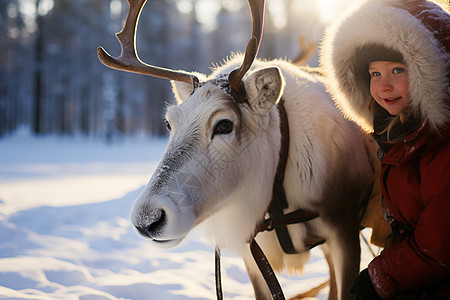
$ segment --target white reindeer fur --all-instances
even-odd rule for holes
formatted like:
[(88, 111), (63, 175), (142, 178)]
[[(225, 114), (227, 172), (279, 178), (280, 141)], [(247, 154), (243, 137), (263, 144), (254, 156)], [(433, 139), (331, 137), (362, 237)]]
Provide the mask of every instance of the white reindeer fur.
[[(180, 242), (196, 224), (211, 239), (213, 244), (229, 249), (243, 257), (255, 288), (257, 299), (269, 299), (270, 295), (245, 243), (253, 236), (256, 225), (263, 217), (271, 200), (273, 181), (279, 157), (280, 141), (279, 116), (276, 105), (282, 95), (288, 116), (290, 131), (290, 143), (288, 163), (286, 168), (284, 185), (290, 211), (302, 208), (319, 211), (328, 205), (323, 197), (332, 177), (338, 181), (345, 177), (359, 178), (368, 183), (372, 180), (372, 174), (360, 130), (353, 124), (343, 118), (326, 92), (322, 78), (305, 72), (283, 60), (265, 62), (255, 61), (250, 72), (243, 78), (250, 105), (241, 105), (242, 119), (226, 104), (231, 101), (227, 95), (215, 85), (206, 84), (191, 95), (192, 87), (183, 83), (172, 83), (178, 105), (169, 107), (166, 116), (172, 128), (169, 144), (158, 170), (163, 170), (165, 158), (178, 149), (178, 144), (183, 144), (186, 137), (195, 134), (202, 136), (186, 163), (162, 191), (152, 195), (152, 187), (158, 179), (158, 171), (154, 174), (145, 190), (137, 200), (132, 210), (131, 219), (135, 226), (146, 226), (149, 218), (155, 218), (147, 208), (160, 206), (167, 210), (167, 218), (174, 218), (167, 222), (160, 240), (174, 239), (166, 245), (172, 246)], [(258, 235), (257, 239), (275, 270), (301, 270), (310, 254), (286, 255), (279, 245), (274, 232), (265, 232)], [(335, 227), (320, 218), (309, 222), (314, 230), (327, 240), (328, 247), (333, 249), (333, 259), (341, 261), (344, 254)], [(194, 183), (202, 187), (198, 194), (201, 199), (186, 199), (186, 191), (178, 185), (181, 178), (177, 177), (180, 172), (186, 174), (195, 174)], [(211, 127), (220, 119), (228, 119), (235, 123), (232, 134), (215, 136), (211, 141)], [(200, 166), (207, 156), (217, 157), (217, 148), (226, 160), (218, 159), (219, 169), (211, 179)], [(307, 233), (304, 226), (288, 226), (296, 250), (302, 250)], [(207, 78), (202, 77), (201, 81), (214, 78), (221, 74), (226, 74), (240, 65), (242, 57), (238, 56), (216, 70)], [(178, 188), (181, 195), (160, 196)], [(339, 261), (334, 261), (340, 273), (344, 268)], [(338, 287), (342, 282), (343, 274), (337, 274)], [(348, 295), (340, 291), (340, 299)], [(340, 164), (344, 161), (346, 166), (345, 171)], [(177, 201), (182, 209), (175, 208)], [(359, 253), (354, 259), (359, 262)], [(243, 142), (245, 150), (240, 150)], [(240, 119), (245, 124), (238, 124)]]

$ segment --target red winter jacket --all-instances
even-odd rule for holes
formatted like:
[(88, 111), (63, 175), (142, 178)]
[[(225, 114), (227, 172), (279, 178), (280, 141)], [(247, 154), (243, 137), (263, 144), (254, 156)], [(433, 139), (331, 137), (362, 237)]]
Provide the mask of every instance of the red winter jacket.
[(389, 210), (396, 221), (414, 229), (413, 233), (384, 251), (369, 264), (368, 270), (373, 284), (380, 296), (384, 299), (389, 299), (406, 291), (417, 290), (422, 294), (421, 299), (439, 299), (438, 296), (450, 300), (450, 125), (439, 134), (430, 131), (428, 122), (424, 122), (416, 131), (409, 135), (401, 142), (396, 144), (387, 152), (382, 160), (381, 184), (383, 196)]
[[(421, 112), (420, 120), (428, 120), (402, 142), (393, 145), (386, 153), (382, 163), (381, 185), (385, 201), (394, 218), (407, 227), (411, 227), (414, 233), (396, 241), (392, 247), (386, 249), (369, 264), (368, 270), (372, 283), (381, 297), (385, 299), (416, 290), (433, 295), (430, 299), (450, 298), (450, 119), (450, 8), (447, 0), (440, 5), (424, 0), (362, 0), (338, 18), (327, 30), (321, 47), (320, 60), (321, 66), (327, 77), (327, 85), (337, 105), (346, 116), (357, 123), (368, 132), (382, 133), (384, 128), (375, 128), (378, 117), (371, 108), (370, 79), (367, 66), (373, 59), (380, 60), (379, 56), (389, 56), (394, 51), (401, 54), (407, 69), (411, 108)], [(414, 128), (405, 123), (405, 128), (400, 127), (400, 136)], [(378, 48), (387, 50), (378, 52)]]

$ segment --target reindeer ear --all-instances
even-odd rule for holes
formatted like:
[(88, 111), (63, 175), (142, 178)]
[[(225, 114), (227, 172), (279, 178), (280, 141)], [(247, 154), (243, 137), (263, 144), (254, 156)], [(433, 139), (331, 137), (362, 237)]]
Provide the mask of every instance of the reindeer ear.
[(285, 82), (280, 70), (278, 67), (269, 67), (267, 68), (261, 69), (251, 72), (246, 76), (244, 84), (248, 100), (251, 106), (256, 109), (257, 108), (267, 112), (281, 97), (284, 91)]
[(171, 80), (172, 90), (176, 99), (177, 104), (180, 104), (184, 102), (192, 93), (194, 88), (192, 84), (184, 83), (186, 82), (175, 81)]
[[(194, 87), (190, 84), (184, 82), (171, 80), (172, 90), (176, 99), (178, 105), (179, 104), (180, 104), (187, 100), (192, 94), (194, 90)], [(200, 83), (201, 82), (206, 81), (206, 76), (203, 74), (195, 72), (191, 72), (191, 74), (195, 75), (198, 79)]]

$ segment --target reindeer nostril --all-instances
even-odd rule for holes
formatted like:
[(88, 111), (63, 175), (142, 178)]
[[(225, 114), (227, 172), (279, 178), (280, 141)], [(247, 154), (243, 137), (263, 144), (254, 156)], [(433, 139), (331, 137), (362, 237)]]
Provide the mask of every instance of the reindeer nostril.
[(164, 210), (161, 210), (160, 216), (150, 225), (147, 227), (151, 227), (148, 229), (153, 233), (159, 233), (166, 222), (166, 214)]
[(145, 237), (152, 238), (158, 235), (161, 231), (166, 222), (166, 214), (164, 210), (161, 210), (158, 217), (153, 220), (150, 224), (144, 227), (135, 226), (138, 231), (141, 235)]
[(135, 226), (135, 227), (142, 236), (150, 238), (148, 237), (150, 237), (145, 227), (143, 227)]

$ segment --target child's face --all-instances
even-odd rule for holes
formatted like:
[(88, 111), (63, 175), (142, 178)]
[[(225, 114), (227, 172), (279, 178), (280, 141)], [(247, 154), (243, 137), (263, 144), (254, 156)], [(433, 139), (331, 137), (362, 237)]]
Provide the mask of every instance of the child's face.
[(407, 72), (406, 65), (397, 62), (383, 61), (374, 61), (369, 64), (369, 72), (371, 77), (370, 84), (370, 92), (375, 101), (392, 115), (399, 115), (402, 111), (409, 103), (409, 96)]

